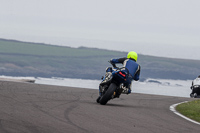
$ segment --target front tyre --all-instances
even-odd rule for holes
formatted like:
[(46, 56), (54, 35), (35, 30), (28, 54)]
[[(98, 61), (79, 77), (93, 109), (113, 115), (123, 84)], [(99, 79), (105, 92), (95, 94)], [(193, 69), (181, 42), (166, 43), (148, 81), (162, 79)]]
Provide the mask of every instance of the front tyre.
[(99, 103), (101, 97), (99, 96), (96, 100), (97, 103)]
[(103, 105), (104, 105), (111, 99), (114, 92), (117, 87), (116, 84), (112, 83), (111, 83), (108, 89), (104, 95), (103, 95), (99, 101), (100, 104)]

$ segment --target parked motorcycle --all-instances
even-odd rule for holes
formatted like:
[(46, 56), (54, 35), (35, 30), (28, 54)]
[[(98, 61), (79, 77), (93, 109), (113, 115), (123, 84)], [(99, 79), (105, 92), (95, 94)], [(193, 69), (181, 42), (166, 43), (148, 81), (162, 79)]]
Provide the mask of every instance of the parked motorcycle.
[(99, 91), (100, 91), (101, 96), (98, 97), (96, 101), (102, 105), (106, 105), (108, 101), (115, 98), (119, 98), (121, 94), (126, 94), (130, 93), (130, 91), (127, 86), (128, 85), (130, 85), (132, 77), (129, 73), (128, 69), (124, 67), (122, 67), (120, 68), (110, 62), (109, 63), (114, 67), (109, 67), (107, 68), (105, 76), (101, 78), (103, 79), (99, 86), (100, 87)]

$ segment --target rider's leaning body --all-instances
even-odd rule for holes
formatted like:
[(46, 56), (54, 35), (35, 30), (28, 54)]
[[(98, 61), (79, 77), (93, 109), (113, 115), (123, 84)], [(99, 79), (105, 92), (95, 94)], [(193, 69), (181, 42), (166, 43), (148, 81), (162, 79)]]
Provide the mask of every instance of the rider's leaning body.
[(200, 85), (200, 74), (197, 78), (192, 81), (192, 86), (198, 85), (199, 87)]
[(136, 63), (136, 60), (131, 58), (127, 58), (125, 57), (123, 58), (113, 59), (112, 58), (110, 62), (114, 64), (118, 63), (122, 63), (123, 65), (123, 67), (127, 68), (133, 79), (133, 80), (138, 81), (139, 80), (140, 72), (140, 65)]
[[(124, 84), (127, 90), (128, 91), (124, 93), (128, 94), (131, 93), (131, 86), (132, 80), (138, 81), (139, 79), (140, 73), (140, 69), (141, 69), (139, 64), (137, 62), (136, 64), (137, 58), (138, 56), (136, 52), (132, 51), (128, 53), (127, 57), (122, 58), (112, 59), (110, 61), (112, 64), (121, 63), (123, 64), (123, 67), (127, 68), (129, 72), (129, 73), (131, 76), (132, 77), (127, 80), (127, 83)], [(101, 85), (99, 88), (99, 93), (100, 91), (99, 95), (101, 96)], [(106, 75), (107, 75), (107, 73), (111, 72), (107, 70), (111, 70), (107, 68), (106, 73), (107, 71)], [(115, 70), (110, 71), (112, 72)], [(105, 80), (101, 81), (104, 82), (104, 81)]]

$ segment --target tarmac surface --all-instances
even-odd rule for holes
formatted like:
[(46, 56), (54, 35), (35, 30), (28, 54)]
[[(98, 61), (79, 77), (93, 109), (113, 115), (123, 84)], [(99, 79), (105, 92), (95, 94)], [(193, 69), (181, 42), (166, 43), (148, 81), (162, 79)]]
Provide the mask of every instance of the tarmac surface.
[(163, 133), (195, 133), (200, 132), (200, 126), (190, 122), (180, 117), (168, 109), (173, 104), (193, 100), (190, 98), (186, 98), (166, 96), (139, 94), (122, 95), (120, 98), (109, 101), (107, 105), (101, 105), (96, 103), (96, 99), (98, 95), (98, 90), (56, 86), (33, 84), (35, 83), (26, 83), (7, 81), (0, 81), (0, 133), (109, 133)]

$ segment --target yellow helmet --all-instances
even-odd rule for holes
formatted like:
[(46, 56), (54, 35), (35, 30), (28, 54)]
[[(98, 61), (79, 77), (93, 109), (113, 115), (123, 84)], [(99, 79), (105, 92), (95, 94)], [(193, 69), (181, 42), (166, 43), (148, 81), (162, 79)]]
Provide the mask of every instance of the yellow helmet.
[(130, 58), (135, 60), (136, 62), (138, 57), (138, 56), (136, 52), (132, 51), (127, 54), (127, 58)]

